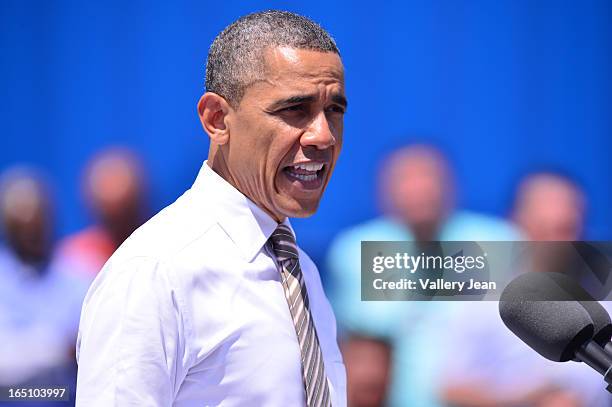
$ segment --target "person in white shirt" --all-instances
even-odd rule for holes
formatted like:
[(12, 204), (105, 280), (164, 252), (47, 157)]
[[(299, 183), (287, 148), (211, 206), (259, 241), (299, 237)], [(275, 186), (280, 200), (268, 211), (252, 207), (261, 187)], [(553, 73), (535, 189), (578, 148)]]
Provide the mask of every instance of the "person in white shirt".
[(297, 245), (288, 217), (307, 217), (315, 212), (341, 150), (345, 102), (343, 65), (334, 40), (319, 25), (295, 13), (268, 11), (246, 15), (221, 31), (209, 50), (206, 72), (206, 92), (199, 101), (198, 112), (204, 129), (211, 139), (209, 154), (192, 188), (131, 235), (113, 255), (93, 282), (83, 305), (77, 345), (78, 372), (76, 402), (80, 406), (346, 406), (346, 373), (336, 339), (336, 323), (315, 265)]

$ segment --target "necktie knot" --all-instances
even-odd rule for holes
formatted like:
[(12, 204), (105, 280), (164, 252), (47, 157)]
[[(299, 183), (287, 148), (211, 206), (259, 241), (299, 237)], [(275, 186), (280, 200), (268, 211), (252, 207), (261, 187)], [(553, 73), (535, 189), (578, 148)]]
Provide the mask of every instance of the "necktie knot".
[(273, 251), (279, 262), (285, 261), (291, 259), (298, 259), (299, 257), (296, 242), (292, 232), (289, 227), (281, 223), (272, 234), (269, 239), (272, 245)]

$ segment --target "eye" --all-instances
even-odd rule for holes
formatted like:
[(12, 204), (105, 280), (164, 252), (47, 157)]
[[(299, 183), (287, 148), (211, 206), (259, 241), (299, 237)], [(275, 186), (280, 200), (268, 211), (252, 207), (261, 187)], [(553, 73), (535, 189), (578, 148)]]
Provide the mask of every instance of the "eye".
[(339, 105), (330, 105), (326, 110), (326, 111), (334, 113), (344, 114), (345, 112), (345, 108)]
[(305, 109), (304, 105), (298, 104), (299, 105), (294, 105), (283, 108), (278, 111), (279, 112), (300, 112), (305, 110)]

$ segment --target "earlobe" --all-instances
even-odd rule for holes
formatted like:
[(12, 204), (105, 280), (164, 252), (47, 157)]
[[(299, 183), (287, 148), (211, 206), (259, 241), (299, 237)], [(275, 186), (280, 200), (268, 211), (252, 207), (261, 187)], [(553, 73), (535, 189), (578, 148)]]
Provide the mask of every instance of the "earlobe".
[(226, 117), (230, 110), (230, 107), (226, 100), (220, 95), (210, 92), (206, 92), (200, 99), (197, 106), (198, 113), (202, 126), (210, 138), (212, 143), (220, 145), (226, 144), (229, 139), (229, 130), (226, 124)]

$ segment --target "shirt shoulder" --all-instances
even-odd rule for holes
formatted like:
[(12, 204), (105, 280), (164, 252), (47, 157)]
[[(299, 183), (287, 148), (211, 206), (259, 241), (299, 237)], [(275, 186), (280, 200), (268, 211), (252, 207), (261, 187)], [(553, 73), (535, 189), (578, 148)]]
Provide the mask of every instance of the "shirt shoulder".
[(520, 232), (506, 220), (492, 216), (466, 211), (456, 211), (447, 221), (440, 235), (440, 240), (460, 240), (503, 241), (510, 241), (521, 240)]
[(163, 209), (134, 232), (111, 257), (111, 262), (116, 262), (123, 259), (127, 260), (133, 257), (148, 257), (164, 261), (170, 258), (192, 242), (204, 236), (216, 222), (209, 207), (210, 205), (202, 194), (196, 193), (192, 190), (188, 190), (172, 204)]
[[(177, 264), (176, 258), (195, 242), (206, 240), (210, 230), (214, 230), (215, 220), (208, 209), (205, 197), (188, 190), (172, 204), (162, 210), (134, 232), (115, 252), (106, 263), (89, 288), (83, 306), (82, 314), (86, 315), (93, 304), (118, 291), (129, 291), (133, 281), (138, 280), (145, 281), (180, 299), (186, 297), (180, 275), (186, 273)], [(206, 258), (207, 244), (202, 244), (201, 258)]]

